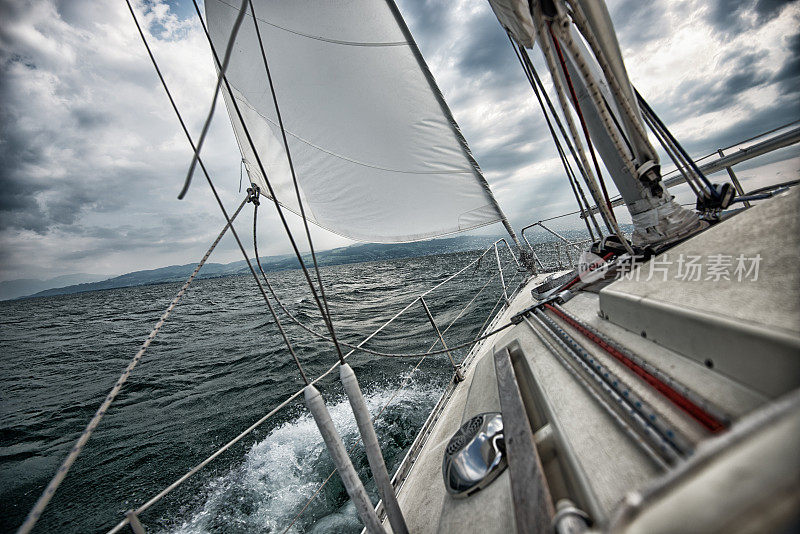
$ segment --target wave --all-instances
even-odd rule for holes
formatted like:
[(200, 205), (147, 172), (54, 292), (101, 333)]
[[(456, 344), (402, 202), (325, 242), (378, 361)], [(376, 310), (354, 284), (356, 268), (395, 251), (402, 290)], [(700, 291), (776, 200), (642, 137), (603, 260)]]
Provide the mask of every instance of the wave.
[[(202, 506), (180, 525), (166, 531), (175, 534), (204, 534), (214, 532), (282, 532), (302, 509), (334, 468), (312, 416), (308, 412), (274, 428), (267, 437), (251, 447), (241, 464), (206, 485)], [(383, 406), (392, 400), (390, 405), (376, 424), (376, 430), (381, 440), (387, 465), (391, 466), (399, 461), (436, 399), (431, 387), (413, 381), (393, 399), (394, 388), (382, 387), (364, 395), (371, 413), (375, 417)], [(336, 474), (291, 529), (290, 532), (360, 532), (362, 527)], [(342, 398), (328, 403), (333, 422), (348, 448), (358, 441), (358, 432), (348, 401)], [(374, 501), (378, 501), (372, 483), (365, 481), (369, 476), (364, 450), (360, 446), (350, 455)], [(398, 447), (397, 438), (407, 442)]]

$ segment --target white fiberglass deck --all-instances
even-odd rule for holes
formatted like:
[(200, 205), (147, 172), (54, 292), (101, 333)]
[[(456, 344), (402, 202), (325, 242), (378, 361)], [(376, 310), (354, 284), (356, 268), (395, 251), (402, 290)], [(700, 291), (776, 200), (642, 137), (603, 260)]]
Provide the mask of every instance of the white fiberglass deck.
[[(441, 468), (445, 445), (462, 423), (480, 412), (500, 411), (493, 352), (515, 341), (519, 343), (531, 374), (551, 408), (562, 437), (568, 443), (595, 499), (595, 525), (603, 526), (628, 492), (646, 487), (666, 471), (616, 425), (593, 397), (581, 386), (525, 320), (515, 326), (483, 342), (468, 361), (464, 382), (458, 384), (438, 417), (398, 492), (399, 502), (411, 532), (514, 532), (515, 524), (512, 495), (508, 469), (485, 489), (465, 499), (455, 499), (445, 491)], [(588, 287), (563, 305), (564, 310), (609, 337), (708, 401), (735, 422), (769, 403), (772, 398), (762, 385), (774, 370), (765, 370), (762, 376), (740, 377), (706, 364), (704, 355), (673, 351), (637, 330), (631, 331), (601, 317), (601, 304), (606, 294), (619, 295), (644, 286), (618, 280), (603, 289)], [(783, 234), (765, 227), (785, 223), (785, 216), (796, 222), (798, 192), (791, 192), (733, 217), (672, 250), (700, 250), (707, 255), (723, 251), (727, 254), (750, 253), (754, 250), (771, 259), (769, 265), (784, 265), (788, 258), (796, 261), (796, 233)], [(639, 377), (558, 318), (550, 316), (600, 362), (624, 380), (670, 424), (688, 438), (693, 447), (711, 437), (710, 432), (655, 391)], [(800, 302), (800, 289), (796, 269), (779, 284), (761, 283), (758, 297), (737, 303), (738, 309), (728, 315), (733, 325), (737, 320), (743, 327), (756, 320), (774, 315), (777, 311), (764, 309), (771, 296), (760, 293), (772, 291), (779, 306), (793, 298)], [(542, 275), (530, 280), (495, 321), (495, 325), (505, 324), (514, 314), (536, 303), (530, 291), (544, 280)], [(559, 485), (558, 466), (542, 452), (542, 462), (554, 501), (566, 496), (567, 489)], [(721, 304), (710, 291), (708, 299), (692, 299), (692, 313), (719, 312)], [(758, 240), (761, 248), (744, 245), (736, 238), (753, 226), (755, 217), (760, 225), (759, 235), (771, 237)], [(673, 284), (665, 293), (676, 308), (680, 308), (682, 286)], [(779, 326), (800, 339), (800, 326), (783, 319)], [(614, 314), (636, 308), (626, 308), (626, 299), (620, 298)], [(797, 388), (796, 375), (784, 379), (791, 383), (788, 389)], [(641, 305), (637, 299), (628, 299), (632, 306)], [(709, 344), (718, 332), (709, 332)], [(800, 446), (796, 437), (790, 446)]]

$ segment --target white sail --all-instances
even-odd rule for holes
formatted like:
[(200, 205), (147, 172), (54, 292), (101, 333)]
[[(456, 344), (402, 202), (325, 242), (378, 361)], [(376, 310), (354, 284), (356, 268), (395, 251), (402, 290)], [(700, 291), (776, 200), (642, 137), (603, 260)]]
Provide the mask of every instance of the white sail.
[[(254, 0), (256, 17), (269, 64), (307, 217), (310, 221), (343, 236), (369, 242), (395, 242), (412, 241), (471, 229), (503, 220), (503, 216), (421, 57), (396, 14), (394, 5), (374, 0), (331, 2), (323, 0), (285, 2)], [(223, 93), (250, 179), (267, 193), (266, 183), (230, 98), (235, 98), (279, 202), (298, 214), (299, 210), (251, 12), (249, 8), (236, 40), (227, 73), (233, 94)], [(210, 35), (221, 57), (240, 7), (239, 0), (206, 0), (205, 5)]]

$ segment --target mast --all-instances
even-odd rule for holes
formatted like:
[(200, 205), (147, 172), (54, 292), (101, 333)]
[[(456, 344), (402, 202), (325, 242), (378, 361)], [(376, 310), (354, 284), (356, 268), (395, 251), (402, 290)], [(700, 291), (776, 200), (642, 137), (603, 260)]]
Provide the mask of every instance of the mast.
[[(489, 0), (501, 24), (522, 44), (536, 41), (542, 47), (567, 123), (575, 113), (579, 118), (588, 144), (596, 149), (629, 210), (634, 226), (632, 240), (635, 248), (672, 241), (686, 236), (704, 227), (699, 216), (675, 203), (661, 179), (660, 165), (656, 151), (648, 139), (635, 93), (627, 74), (611, 19), (604, 3), (596, 0), (555, 0), (532, 2), (530, 11), (511, 10), (508, 6), (513, 0)], [(609, 201), (590, 185), (597, 207), (606, 207)], [(581, 144), (575, 129), (571, 132), (577, 145)], [(595, 167), (604, 193), (605, 192), (599, 167)]]

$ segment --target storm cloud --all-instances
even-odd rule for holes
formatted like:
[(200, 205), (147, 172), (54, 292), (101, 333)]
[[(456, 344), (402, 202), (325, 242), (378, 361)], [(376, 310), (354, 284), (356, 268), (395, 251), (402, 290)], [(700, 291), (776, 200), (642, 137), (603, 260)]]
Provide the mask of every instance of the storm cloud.
[[(175, 200), (192, 154), (152, 67), (123, 1), (99, 5), (89, 0), (5, 0), (0, 7), (0, 280), (81, 272), (119, 274), (133, 270), (196, 261), (224, 223), (207, 186), (198, 174), (185, 201)], [(699, 155), (800, 116), (800, 8), (797, 1), (756, 0), (726, 2), (621, 0), (609, 2), (631, 79), (693, 154)], [(399, 0), (399, 6), (496, 195), (515, 227), (575, 208), (542, 115), (505, 34), (486, 2), (471, 0)], [(134, 5), (192, 134), (197, 137), (210, 102), (215, 78), (208, 48), (190, 2), (154, 0)], [(223, 106), (218, 107), (203, 155), (227, 207), (239, 203), (240, 157)], [(286, 253), (290, 246), (278, 231), (264, 233), (261, 254)], [(321, 230), (313, 230), (318, 249), (350, 243)], [(224, 239), (213, 261), (239, 260), (234, 241)], [(263, 227), (274, 227), (275, 217), (262, 209)], [(539, 71), (547, 77), (538, 50), (530, 53)], [(249, 221), (241, 221), (241, 234), (248, 235)]]

